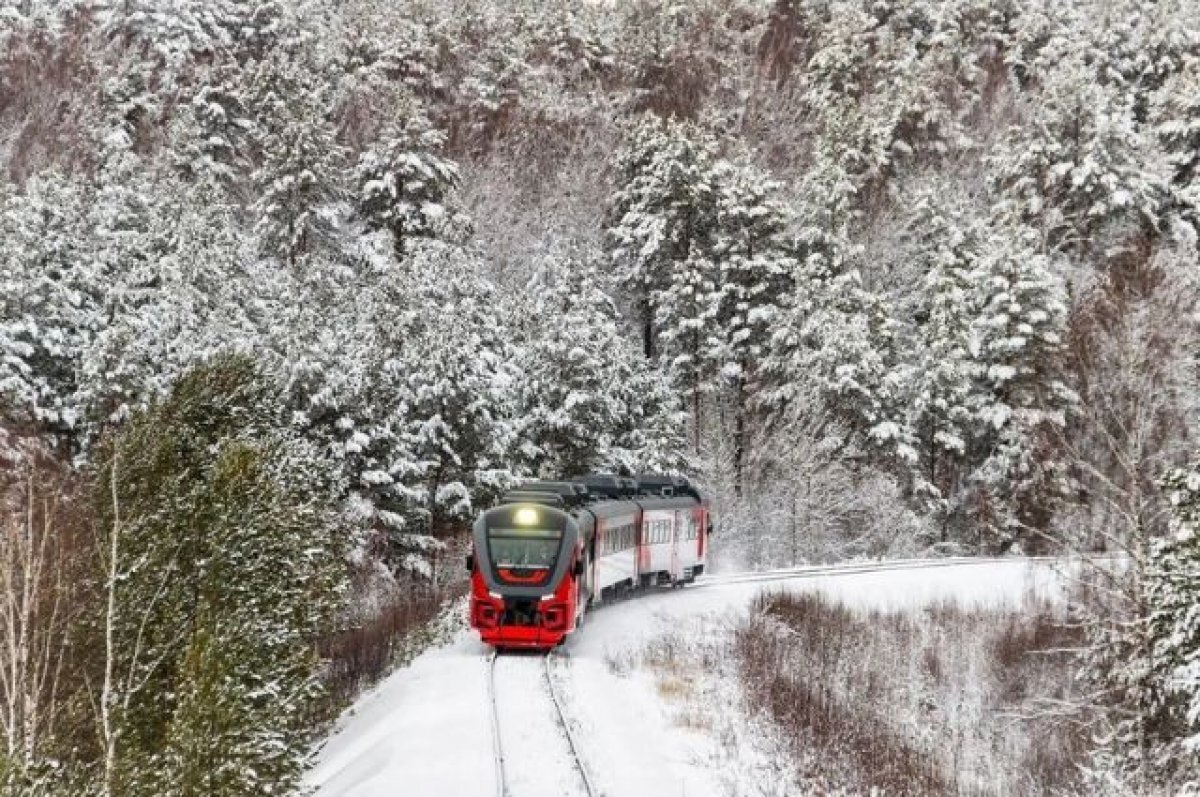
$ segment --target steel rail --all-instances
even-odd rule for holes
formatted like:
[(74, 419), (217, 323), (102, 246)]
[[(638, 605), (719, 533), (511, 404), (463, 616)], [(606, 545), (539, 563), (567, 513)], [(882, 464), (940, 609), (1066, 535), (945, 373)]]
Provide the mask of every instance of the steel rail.
[(564, 712), (561, 699), (551, 674), (550, 659), (556, 655), (548, 652), (543, 659), (543, 670), (551, 699), (557, 712), (558, 720), (565, 734), (574, 762), (576, 771), (578, 772), (583, 783), (588, 797), (600, 797), (600, 792), (596, 789), (580, 755), (579, 746)]
[(500, 730), (499, 711), (497, 703), (495, 677), (496, 663), (499, 653), (494, 649), (488, 659), (488, 694), (491, 711), (493, 746), (493, 752), (495, 765), (496, 791), (497, 797), (510, 797), (510, 792), (508, 788), (505, 767), (504, 753)]

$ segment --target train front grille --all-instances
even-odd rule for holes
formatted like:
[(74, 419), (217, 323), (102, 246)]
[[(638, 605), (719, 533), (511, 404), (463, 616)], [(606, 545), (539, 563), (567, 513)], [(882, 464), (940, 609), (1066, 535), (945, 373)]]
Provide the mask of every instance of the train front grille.
[(505, 598), (505, 609), (501, 625), (518, 626), (540, 626), (541, 615), (538, 609), (538, 600), (527, 598)]

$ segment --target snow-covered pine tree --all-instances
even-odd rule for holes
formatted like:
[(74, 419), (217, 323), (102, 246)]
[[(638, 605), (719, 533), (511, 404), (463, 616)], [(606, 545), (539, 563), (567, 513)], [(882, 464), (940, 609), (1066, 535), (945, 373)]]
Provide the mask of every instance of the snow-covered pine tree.
[(294, 269), (300, 257), (310, 252), (331, 235), (333, 209), (329, 206), (339, 195), (339, 164), (342, 152), (330, 123), (327, 84), (319, 81), (319, 65), (298, 47), (276, 48), (258, 68), (252, 82), (251, 103), (258, 119), (262, 137), (255, 148), (262, 153), (262, 160), (253, 177), (259, 197), (255, 203), (256, 227), (264, 252), (277, 257)]
[[(211, 178), (190, 183), (163, 178), (145, 186), (132, 178), (128, 183), (155, 199), (141, 225), (139, 249), (133, 251), (126, 245), (100, 253), (124, 267), (120, 280), (109, 288), (108, 322), (81, 359), (81, 380), (97, 425), (122, 421), (132, 409), (144, 408), (149, 401), (164, 394), (184, 372), (221, 351), (249, 349), (252, 341), (265, 341), (278, 318), (264, 309), (278, 306), (282, 291), (278, 274), (261, 265), (253, 250), (253, 241), (240, 229), (238, 209), (230, 205), (226, 191)], [(121, 192), (108, 192), (110, 213), (121, 214), (128, 204), (120, 201)]]
[(332, 496), (309, 447), (301, 445), (227, 441), (217, 445), (207, 483), (195, 499), (206, 541), (206, 560), (195, 585), (203, 597), (193, 609), (193, 630), (176, 664), (177, 701), (163, 741), (155, 793), (183, 797), (242, 795), (252, 792), (285, 793), (296, 784), (306, 760), (305, 746), (311, 736), (306, 724), (321, 686), (315, 647), (316, 635), (331, 619), (342, 569), (328, 511)]
[(620, 418), (612, 441), (607, 469), (617, 472), (631, 474), (651, 472), (664, 473), (694, 471), (695, 463), (689, 460), (686, 453), (686, 431), (687, 416), (675, 384), (628, 344), (624, 351), (617, 350), (613, 369), (616, 394), (628, 412)]
[(1172, 514), (1171, 536), (1154, 544), (1145, 588), (1151, 605), (1150, 628), (1151, 675), (1154, 685), (1152, 729), (1157, 738), (1153, 764), (1159, 779), (1178, 793), (1194, 793), (1200, 790), (1200, 617), (1200, 465), (1171, 472), (1162, 483), (1170, 498)]
[(363, 499), (368, 523), (387, 540), (388, 558), (394, 568), (427, 573), (427, 556), (442, 544), (435, 539), (468, 520), (477, 505), (508, 484), (507, 462), (512, 377), (509, 371), (508, 335), (502, 330), (503, 313), (479, 263), (458, 247), (431, 240), (415, 243), (404, 265), (392, 264), (376, 277), (373, 285), (352, 298), (361, 305), (360, 340), (353, 343), (363, 358), (362, 376), (341, 400), (342, 452), (347, 455), (352, 489)]
[(1066, 290), (1052, 259), (1043, 253), (1037, 231), (1018, 226), (996, 231), (983, 242), (978, 267), (978, 311), (972, 323), (970, 347), (987, 398), (976, 410), (985, 456), (970, 476), (971, 512), (979, 532), (990, 534), (992, 544), (1002, 549), (1021, 543), (1039, 544), (1056, 500), (1064, 494), (1063, 471), (1058, 458), (1050, 454), (1077, 399), (1064, 380), (1063, 351), (1067, 317)]
[(1178, 201), (1182, 206), (1182, 215), (1192, 226), (1194, 236), (1200, 237), (1200, 55), (1187, 61), (1183, 70), (1172, 76), (1154, 96), (1150, 114), (1158, 140), (1165, 152), (1170, 169), (1170, 179)]
[[(795, 246), (801, 264), (795, 274), (795, 289), (787, 295), (778, 327), (774, 331), (762, 367), (765, 383), (760, 400), (772, 427), (781, 428), (806, 421), (799, 416), (816, 412), (820, 426), (839, 430), (845, 438), (841, 446), (846, 454), (866, 454), (889, 466), (912, 467), (919, 458), (904, 417), (906, 379), (898, 359), (897, 324), (887, 299), (868, 289), (854, 263), (857, 252), (843, 237), (806, 227)], [(818, 408), (808, 403), (815, 392)]]
[(661, 317), (659, 302), (674, 296), (681, 318), (696, 319), (700, 314), (683, 312), (687, 293), (703, 281), (703, 264), (710, 249), (715, 220), (716, 194), (712, 181), (713, 141), (693, 126), (669, 120), (645, 119), (636, 126), (618, 160), (619, 186), (610, 201), (608, 231), (611, 255), (621, 282), (631, 294), (640, 313), (644, 354), (653, 360), (660, 352), (659, 340), (665, 320)]
[(778, 323), (786, 296), (792, 291), (796, 264), (784, 235), (791, 218), (778, 197), (783, 186), (758, 169), (725, 161), (716, 165), (714, 181), (718, 191), (717, 220), (713, 254), (717, 267), (708, 313), (704, 357), (709, 360), (705, 371), (717, 377), (733, 415), (733, 462), (735, 495), (742, 495), (751, 421), (749, 414), (759, 387), (759, 366), (765, 354), (771, 333)]
[(691, 437), (693, 451), (699, 451), (703, 424), (703, 397), (713, 391), (715, 379), (712, 350), (719, 339), (714, 335), (717, 309), (714, 300), (718, 292), (719, 266), (708, 254), (694, 253), (682, 261), (674, 262), (665, 276), (666, 282), (650, 293), (650, 305), (653, 309), (661, 353), (669, 371), (686, 395), (691, 418)]
[(1173, 518), (1170, 537), (1154, 543), (1146, 586), (1151, 612), (1149, 620), (1150, 659), (1149, 672), (1153, 685), (1152, 715), (1147, 725), (1154, 737), (1151, 765), (1156, 780), (1176, 793), (1195, 793), (1200, 791), (1200, 465), (1174, 471), (1164, 479), (1163, 487), (1170, 497)]
[(80, 426), (89, 410), (80, 392), (79, 359), (105, 324), (103, 295), (107, 283), (82, 234), (90, 199), (65, 177), (51, 173), (30, 179), (21, 191), (9, 189), (0, 192), (3, 210), (0, 214), (0, 322), (0, 406), (4, 407), (7, 423), (27, 428), (31, 424), (56, 436), (69, 449), (79, 446)]
[(620, 372), (611, 367), (628, 346), (619, 324), (619, 318), (612, 300), (601, 290), (596, 273), (576, 263), (566, 263), (527, 287), (511, 303), (512, 327), (523, 332), (515, 353), (517, 376), (513, 459), (518, 474), (551, 479), (599, 470), (607, 466), (615, 432), (628, 410), (617, 391)]
[(1026, 127), (1014, 127), (990, 158), (991, 170), (1005, 213), (1040, 232), (1047, 247), (1101, 265), (1160, 226), (1165, 187), (1163, 176), (1146, 157), (1148, 142), (1135, 117), (1132, 98), (1096, 74), (1073, 42), (1061, 42), (1061, 57), (1047, 62), (1055, 64), (1038, 77), (1046, 82)]
[(435, 236), (448, 222), (450, 195), (459, 182), (458, 165), (438, 154), (444, 142), (443, 134), (428, 128), (425, 121), (418, 117), (396, 130), (387, 131), (378, 143), (360, 156), (355, 172), (359, 211), (371, 227), (391, 230), (396, 258), (403, 259), (407, 241), (414, 238)]
[(925, 273), (916, 305), (917, 343), (912, 352), (913, 359), (906, 386), (911, 393), (907, 422), (917, 443), (921, 461), (911, 471), (915, 496), (928, 504), (941, 528), (941, 542), (958, 541), (964, 525), (960, 500), (964, 471), (979, 445), (975, 414), (985, 400), (980, 394), (979, 366), (971, 355), (971, 327), (980, 310), (976, 291), (979, 227), (962, 214), (938, 205), (936, 195), (926, 195), (918, 199), (907, 225), (919, 243), (917, 255)]
[(515, 469), (522, 475), (548, 478), (610, 470), (632, 473), (664, 467), (677, 468), (683, 426), (668, 376), (657, 371), (629, 342), (614, 303), (595, 270), (573, 261), (551, 267), (551, 271), (511, 300), (512, 328), (523, 331), (516, 353), (517, 385), (513, 435)]

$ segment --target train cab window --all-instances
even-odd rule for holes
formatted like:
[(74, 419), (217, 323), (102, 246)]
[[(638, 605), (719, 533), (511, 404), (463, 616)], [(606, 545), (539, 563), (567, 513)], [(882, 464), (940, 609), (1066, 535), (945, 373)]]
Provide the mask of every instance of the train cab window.
[(494, 528), (488, 530), (488, 541), (493, 563), (497, 569), (549, 569), (553, 567), (557, 559), (563, 532), (557, 529), (518, 529)]

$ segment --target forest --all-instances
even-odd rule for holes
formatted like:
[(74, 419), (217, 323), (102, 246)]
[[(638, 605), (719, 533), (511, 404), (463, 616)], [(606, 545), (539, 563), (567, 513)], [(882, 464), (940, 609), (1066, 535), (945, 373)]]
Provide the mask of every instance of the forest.
[(345, 700), (388, 667), (400, 639), (461, 587), (464, 535), (476, 513), (520, 480), (598, 472), (686, 472), (714, 498), (721, 565), (752, 568), (863, 557), (1074, 554), (1125, 557), (1118, 579), (1092, 578), (1074, 610), (1087, 633), (1079, 683), (1094, 735), (1093, 781), (1116, 794), (1200, 790), (1200, 306), (1200, 7), (1195, 0), (693, 0), (388, 0), (22, 0), (0, 4), (0, 790), (18, 795), (229, 795), (290, 793), (304, 768), (309, 743)]

